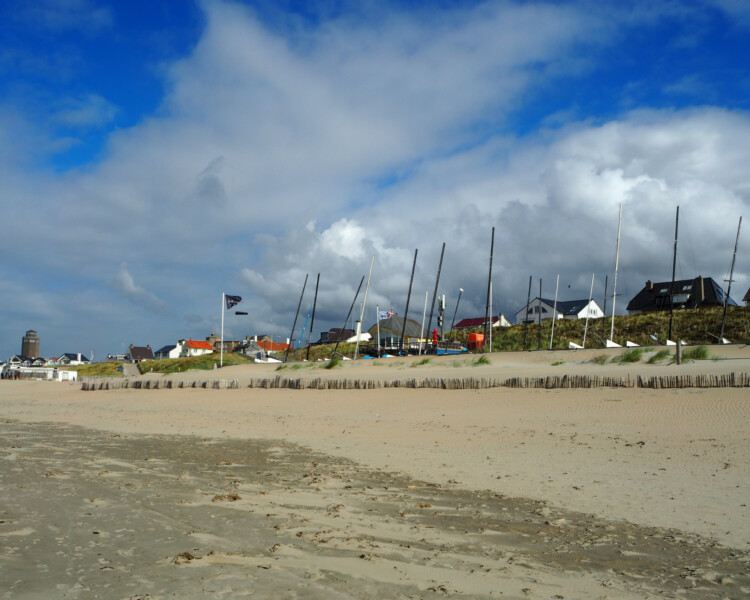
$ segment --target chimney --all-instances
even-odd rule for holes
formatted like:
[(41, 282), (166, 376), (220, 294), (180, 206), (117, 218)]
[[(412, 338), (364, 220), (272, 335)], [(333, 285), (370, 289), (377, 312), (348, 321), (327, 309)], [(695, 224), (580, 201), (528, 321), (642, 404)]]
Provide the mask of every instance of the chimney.
[(653, 289), (653, 282), (649, 280), (647, 280), (645, 285), (646, 289), (651, 290)]
[(80, 362), (81, 362), (81, 353), (79, 353), (81, 352), (77, 353), (77, 361)]

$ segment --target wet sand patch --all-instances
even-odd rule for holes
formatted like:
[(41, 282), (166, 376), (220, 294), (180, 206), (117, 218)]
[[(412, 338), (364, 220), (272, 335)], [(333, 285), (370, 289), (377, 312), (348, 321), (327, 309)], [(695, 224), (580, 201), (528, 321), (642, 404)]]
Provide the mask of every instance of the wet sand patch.
[(746, 551), (724, 547), (699, 536), (675, 530), (640, 526), (566, 511), (540, 501), (506, 497), (498, 492), (465, 490), (455, 483), (429, 482), (335, 458), (277, 440), (233, 440), (191, 436), (116, 434), (74, 426), (6, 421), (0, 429), (0, 567), (0, 597), (161, 598), (180, 596), (306, 598), (413, 598), (455, 596), (478, 598), (642, 598), (646, 597), (737, 598), (750, 595), (750, 557)]

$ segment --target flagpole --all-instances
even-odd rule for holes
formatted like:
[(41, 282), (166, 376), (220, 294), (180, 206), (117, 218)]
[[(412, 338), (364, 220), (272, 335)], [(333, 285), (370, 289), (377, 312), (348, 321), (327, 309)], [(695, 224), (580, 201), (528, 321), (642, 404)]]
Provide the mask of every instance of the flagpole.
[(220, 358), (220, 367), (223, 367), (223, 358), (224, 336), (224, 320), (225, 294), (226, 293), (222, 292), (221, 317), (221, 335)]

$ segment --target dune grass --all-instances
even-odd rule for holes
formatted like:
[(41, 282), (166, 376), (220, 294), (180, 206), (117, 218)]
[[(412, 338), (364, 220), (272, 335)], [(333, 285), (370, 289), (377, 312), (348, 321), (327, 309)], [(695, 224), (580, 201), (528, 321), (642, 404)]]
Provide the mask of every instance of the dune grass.
[[(178, 373), (193, 370), (211, 370), (218, 367), (221, 361), (221, 357), (219, 353), (215, 353), (200, 356), (150, 361), (138, 363), (138, 368), (142, 374), (153, 372), (165, 374)], [(224, 366), (229, 366), (241, 364), (252, 364), (253, 360), (236, 353), (224, 353), (223, 358), (223, 362)]]
[(671, 353), (667, 348), (660, 350), (650, 357), (647, 362), (649, 364), (658, 364), (671, 356)]
[(323, 368), (328, 369), (333, 369), (341, 365), (342, 361), (342, 358), (338, 356), (334, 356), (327, 362)]
[(638, 362), (641, 360), (643, 353), (643, 348), (632, 348), (625, 351), (613, 360), (620, 363), (633, 363)]
[(702, 345), (683, 351), (682, 354), (682, 360), (716, 360), (716, 357), (712, 356), (708, 348), (708, 347)]
[(118, 377), (124, 374), (119, 370), (123, 363), (120, 362), (104, 362), (102, 363), (94, 363), (86, 365), (77, 365), (69, 367), (68, 370), (74, 371), (78, 372), (79, 377)]

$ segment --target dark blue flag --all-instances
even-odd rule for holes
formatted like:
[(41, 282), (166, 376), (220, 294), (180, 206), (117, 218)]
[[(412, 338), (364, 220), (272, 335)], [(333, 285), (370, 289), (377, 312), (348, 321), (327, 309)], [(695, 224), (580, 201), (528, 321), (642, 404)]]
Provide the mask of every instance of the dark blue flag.
[(234, 296), (225, 294), (226, 305), (227, 309), (230, 309), (237, 304), (241, 302), (242, 298), (239, 296)]

